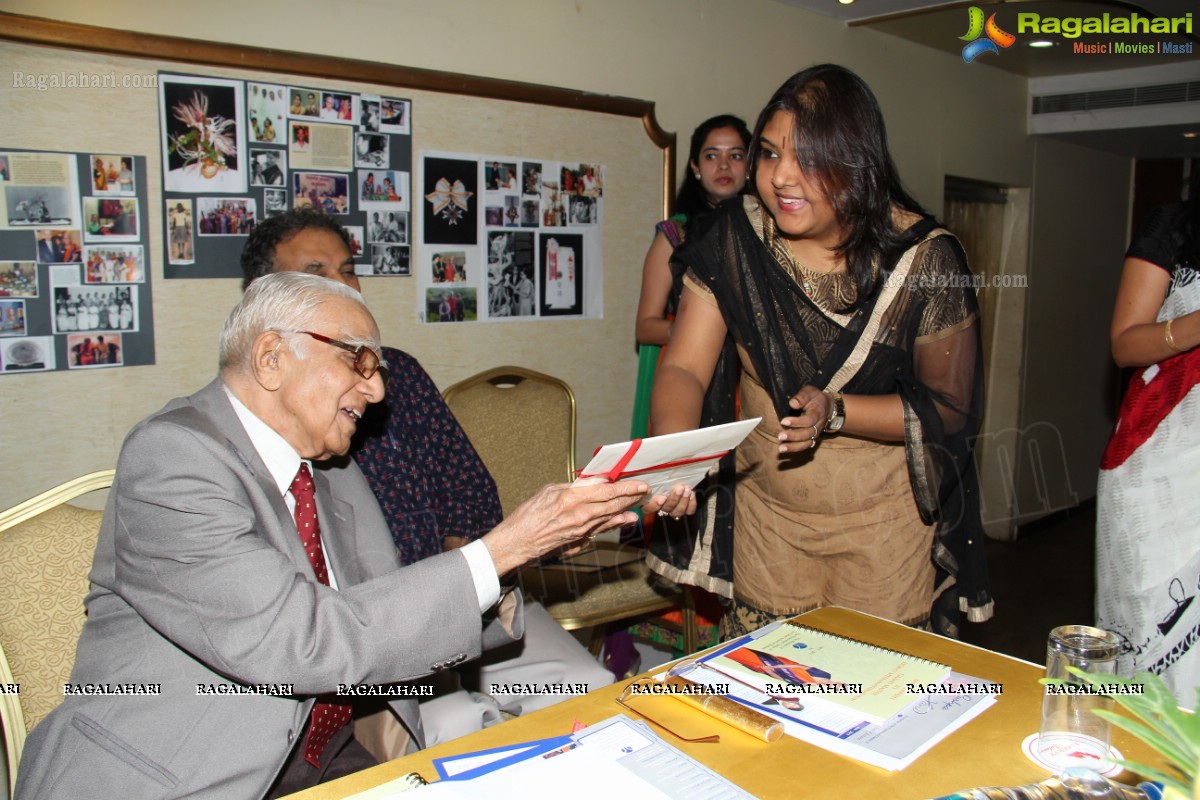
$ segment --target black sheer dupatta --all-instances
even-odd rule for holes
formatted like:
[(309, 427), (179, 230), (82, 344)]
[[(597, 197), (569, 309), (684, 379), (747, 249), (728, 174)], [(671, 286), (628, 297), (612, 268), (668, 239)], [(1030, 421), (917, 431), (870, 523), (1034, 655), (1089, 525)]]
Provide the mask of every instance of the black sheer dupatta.
[[(875, 314), (877, 325), (861, 365), (845, 385), (832, 387), (848, 394), (899, 394), (903, 402), (910, 484), (923, 522), (937, 525), (933, 558), (938, 571), (931, 618), (934, 631), (957, 637), (961, 612), (980, 622), (991, 614), (972, 445), (981, 420), (982, 362), (977, 306), (964, 255), (956, 240), (945, 232), (926, 238), (936, 223), (925, 219), (908, 229), (912, 265), (904, 281), (893, 281), (890, 266), (874, 296), (846, 315), (830, 314), (815, 304), (772, 250), (773, 232), (752, 197), (743, 204), (723, 203), (675, 254), (674, 264), (713, 291), (732, 338), (743, 348), (781, 418), (792, 414), (787, 402), (804, 384), (826, 387), (851, 356)], [(711, 548), (721, 559), (696, 559), (690, 541), (652, 542), (652, 554), (667, 553), (677, 567), (684, 560), (728, 569), (721, 577), (732, 576), (732, 491), (728, 483), (709, 490), (728, 497), (728, 525), (713, 528)], [(714, 417), (710, 423), (732, 420), (736, 375), (725, 363), (738, 357), (728, 341), (704, 409)], [(903, 254), (888, 261), (893, 267)]]

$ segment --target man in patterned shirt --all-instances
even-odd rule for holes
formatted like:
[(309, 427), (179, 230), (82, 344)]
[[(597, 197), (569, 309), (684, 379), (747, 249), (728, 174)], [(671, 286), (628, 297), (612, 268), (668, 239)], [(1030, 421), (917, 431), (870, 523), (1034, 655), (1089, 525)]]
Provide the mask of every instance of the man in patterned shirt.
[[(390, 387), (383, 402), (370, 407), (359, 424), (351, 451), (380, 505), (404, 565), (465, 544), (488, 532), (502, 520), (496, 485), (433, 382), (414, 357), (396, 348), (382, 347)], [(497, 709), (516, 714), (532, 711), (565, 699), (565, 695), (484, 695), (491, 685), (587, 684), (592, 690), (612, 682), (613, 678), (573, 637), (562, 629), (538, 603), (525, 604), (525, 639), (513, 646), (490, 651), (460, 674), (467, 690), (455, 685), (439, 686), (437, 697), (420, 704), (428, 746), (468, 733), (502, 720)], [(345, 229), (329, 215), (300, 208), (266, 220), (254, 228), (241, 255), (245, 287), (259, 277), (277, 271), (301, 271), (326, 277), (360, 289)], [(378, 757), (397, 757), (400, 745), (372, 741)], [(460, 673), (448, 671), (444, 675), (454, 685)]]

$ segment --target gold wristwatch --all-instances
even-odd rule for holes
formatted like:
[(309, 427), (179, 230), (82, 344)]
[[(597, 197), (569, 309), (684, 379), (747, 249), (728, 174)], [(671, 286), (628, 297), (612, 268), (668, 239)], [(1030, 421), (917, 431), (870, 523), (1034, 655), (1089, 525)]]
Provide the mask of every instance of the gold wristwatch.
[(824, 430), (825, 433), (836, 433), (840, 431), (845, 423), (845, 407), (843, 397), (841, 393), (832, 394), (832, 413)]

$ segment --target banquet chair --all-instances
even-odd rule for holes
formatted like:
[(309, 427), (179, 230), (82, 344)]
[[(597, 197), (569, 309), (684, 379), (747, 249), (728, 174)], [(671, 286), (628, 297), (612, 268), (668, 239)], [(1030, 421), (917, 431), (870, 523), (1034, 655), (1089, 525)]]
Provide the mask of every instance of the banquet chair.
[[(482, 372), (448, 388), (443, 396), (497, 484), (503, 510), (506, 516), (546, 484), (574, 480), (576, 419), (575, 397), (569, 386), (560, 379), (520, 367), (504, 366)], [(632, 548), (612, 542), (596, 542), (597, 559), (608, 555), (627, 562), (598, 569), (572, 570), (553, 565), (530, 564), (521, 571), (521, 585), (527, 597), (543, 603), (549, 613), (566, 630), (593, 628), (589, 649), (598, 657), (609, 623), (641, 617), (681, 604), (681, 591), (674, 585), (654, 581), (639, 552), (635, 560), (626, 560)]]
[(0, 513), (0, 684), (20, 684), (20, 694), (0, 693), (0, 713), (10, 793), (15, 785), (16, 769), (27, 733), (62, 701), (62, 685), (68, 682), (85, 616), (82, 601), (88, 590), (88, 577), (103, 512), (68, 505), (69, 501), (112, 485), (114, 470), (106, 470), (81, 476)]
[(503, 366), (482, 372), (446, 389), (444, 398), (497, 484), (503, 513), (507, 516), (545, 484), (572, 480), (575, 463), (576, 405), (574, 394), (564, 381), (535, 371), (513, 366)]

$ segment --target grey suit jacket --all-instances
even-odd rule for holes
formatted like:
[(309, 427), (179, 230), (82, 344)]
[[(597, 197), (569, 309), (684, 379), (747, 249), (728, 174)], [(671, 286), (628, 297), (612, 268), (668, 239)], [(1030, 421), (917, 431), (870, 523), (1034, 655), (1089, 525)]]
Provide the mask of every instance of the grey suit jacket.
[[(265, 794), (305, 724), (315, 695), (334, 692), (339, 684), (389, 684), (426, 675), (478, 656), (484, 648), (521, 636), (519, 616), (506, 629), (494, 621), (485, 629), (469, 569), (461, 553), (449, 552), (401, 569), (387, 526), (356, 465), (314, 471), (323, 538), (340, 592), (318, 584), (282, 496), (239, 422), (218, 379), (189, 398), (176, 400), (134, 428), (123, 445), (95, 556), (72, 684), (157, 685), (161, 695), (71, 695), (30, 733), (18, 773), (16, 798), (256, 798)], [(292, 683), (291, 695), (201, 694), (210, 688)], [(422, 737), (416, 701), (405, 699), (392, 704), (420, 744)]]

